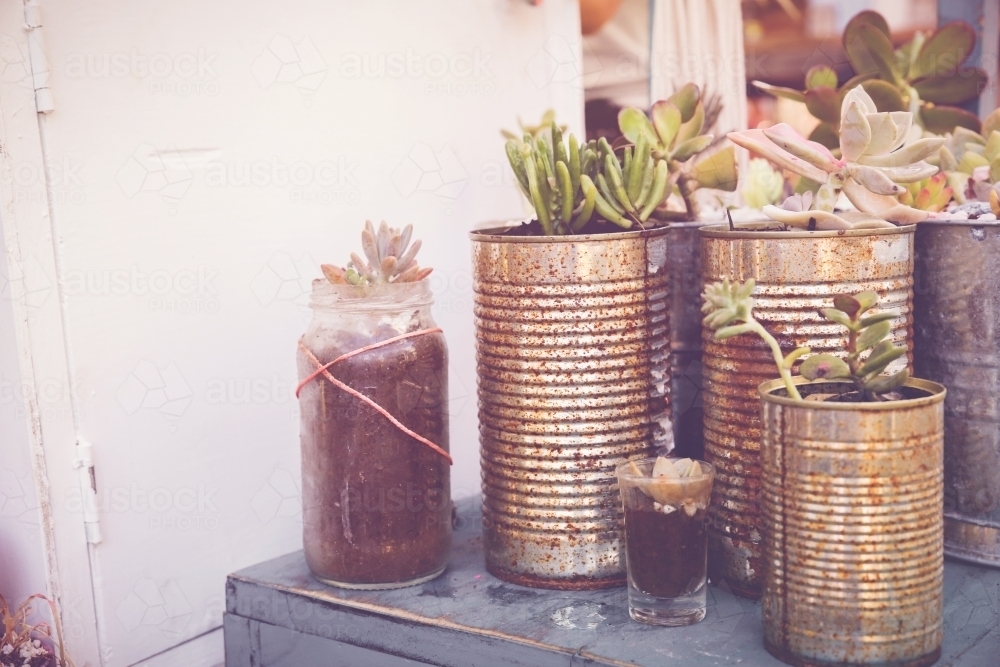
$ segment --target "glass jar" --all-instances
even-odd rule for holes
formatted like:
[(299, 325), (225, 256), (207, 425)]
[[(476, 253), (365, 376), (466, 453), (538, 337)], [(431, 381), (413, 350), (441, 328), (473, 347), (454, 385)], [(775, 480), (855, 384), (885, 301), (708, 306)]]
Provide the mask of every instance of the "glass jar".
[[(447, 564), (451, 543), (450, 461), (440, 453), (408, 434), (384, 415), (321, 374), (300, 386), (304, 550), (309, 568), (322, 582), (346, 588), (369, 589), (394, 588), (422, 583), (439, 575)], [(364, 286), (334, 285), (320, 279), (313, 283), (311, 306), (314, 317), (300, 341), (297, 362), (300, 383), (338, 357), (404, 334), (436, 328), (431, 314), (432, 296), (427, 282)], [(447, 351), (443, 334), (438, 330), (395, 341), (360, 353), (333, 364), (327, 371), (336, 379), (372, 400), (407, 428), (448, 452)]]

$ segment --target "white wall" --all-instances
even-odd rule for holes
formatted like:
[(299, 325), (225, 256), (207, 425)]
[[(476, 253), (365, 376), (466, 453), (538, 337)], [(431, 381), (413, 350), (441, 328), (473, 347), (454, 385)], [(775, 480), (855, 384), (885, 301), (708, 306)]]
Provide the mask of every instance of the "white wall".
[[(300, 547), (298, 417), (293, 397), (295, 344), (308, 319), (307, 289), (321, 262), (345, 263), (366, 218), (416, 226), (423, 265), (434, 266), (435, 316), (447, 334), (451, 354), (453, 487), (456, 498), (479, 492), (469, 232), (485, 222), (520, 217), (524, 209), (506, 169), (499, 127), (515, 127), (517, 114), (534, 121), (549, 106), (578, 133), (582, 132), (582, 74), (575, 0), (549, 0), (537, 9), (520, 0), (432, 1), (173, 3), (47, 0), (41, 4), (55, 110), (42, 119), (54, 235), (47, 243), (56, 264), (48, 276), (62, 300), (69, 382), (76, 388), (72, 429), (93, 444), (103, 542), (89, 550), (79, 543), (80, 489), (63, 471), (73, 460), (72, 441), (43, 438), (60, 569), (54, 571), (74, 630), (77, 664), (97, 664), (98, 633), (105, 665), (129, 665), (219, 625), (225, 573)], [(35, 359), (58, 347), (18, 341)], [(99, 633), (86, 620), (88, 605), (96, 609)], [(45, 240), (20, 242), (44, 251)]]

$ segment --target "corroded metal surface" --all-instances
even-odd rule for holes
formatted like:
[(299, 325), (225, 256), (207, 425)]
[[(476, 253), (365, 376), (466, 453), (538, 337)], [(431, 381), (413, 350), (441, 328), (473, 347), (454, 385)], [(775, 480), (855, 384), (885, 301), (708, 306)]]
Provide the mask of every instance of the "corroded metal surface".
[(763, 421), (761, 508), (765, 533), (763, 605), (765, 647), (774, 655), (794, 665), (886, 665), (914, 667), (934, 664), (941, 654), (943, 611), (943, 494), (944, 386), (926, 380), (910, 380), (906, 385), (924, 396), (882, 403), (797, 402), (771, 393), (784, 388), (779, 379), (760, 386)]
[(667, 251), (667, 229), (643, 232), (571, 237), (524, 237), (500, 235), (493, 230), (472, 233), (485, 551), (488, 571), (503, 579), (524, 585), (566, 589), (587, 589), (625, 585), (625, 569), (619, 555), (622, 520), (614, 470), (626, 458), (641, 458), (671, 444)]
[[(777, 232), (753, 231), (761, 225), (746, 225), (734, 231), (722, 226), (702, 228), (702, 271), (705, 284), (727, 277), (736, 280), (757, 279), (755, 316), (777, 338), (786, 351), (806, 345), (816, 352), (841, 353), (847, 330), (822, 318), (817, 309), (830, 306), (834, 295), (874, 290), (881, 296), (881, 309), (900, 311), (901, 316), (892, 321), (892, 337), (897, 344), (907, 344), (912, 330), (913, 227), (842, 232)], [(759, 597), (761, 581), (761, 538), (758, 499), (760, 480), (760, 414), (756, 387), (777, 375), (770, 349), (756, 336), (740, 336), (719, 342), (708, 329), (703, 331), (704, 425), (705, 459), (715, 465), (718, 471), (710, 511), (710, 571), (714, 577), (724, 577), (734, 590), (749, 597)], [(890, 372), (904, 367), (908, 360), (902, 358), (889, 367)]]
[(671, 309), (671, 369), (675, 440), (677, 455), (701, 459), (703, 455), (702, 429), (703, 413), (701, 398), (701, 295), (703, 288), (701, 269), (701, 242), (698, 229), (710, 223), (703, 222), (670, 223), (668, 254), (669, 262)]
[(945, 404), (945, 550), (947, 554), (1000, 568), (1000, 262), (1000, 223), (968, 221), (928, 221), (918, 227), (915, 242), (915, 311), (914, 364), (917, 375), (945, 384), (949, 391)]

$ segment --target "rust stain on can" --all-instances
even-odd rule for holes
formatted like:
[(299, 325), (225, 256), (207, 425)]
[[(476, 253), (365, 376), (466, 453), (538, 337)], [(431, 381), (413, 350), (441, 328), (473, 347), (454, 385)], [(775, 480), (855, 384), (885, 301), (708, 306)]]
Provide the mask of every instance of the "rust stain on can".
[[(872, 290), (880, 294), (880, 310), (898, 310), (901, 316), (891, 321), (893, 341), (909, 346), (912, 330), (913, 226), (886, 230), (854, 230), (843, 232), (779, 232), (757, 231), (766, 225), (750, 224), (731, 232), (726, 225), (701, 228), (702, 275), (705, 284), (727, 278), (740, 281), (756, 278), (755, 316), (777, 339), (786, 353), (799, 346), (808, 346), (815, 352), (842, 353), (846, 338), (845, 328), (822, 319), (817, 309), (831, 306), (834, 295)], [(724, 578), (736, 594), (752, 598), (760, 597), (762, 568), (760, 508), (760, 447), (761, 427), (757, 386), (777, 376), (770, 348), (756, 336), (741, 336), (718, 342), (712, 330), (702, 329), (702, 345), (705, 459), (716, 467), (717, 472), (709, 514), (709, 565), (712, 578)], [(889, 373), (907, 366), (908, 357), (891, 364)]]
[(763, 422), (761, 506), (764, 532), (763, 618), (766, 649), (792, 665), (892, 665), (896, 667), (921, 667), (933, 664), (941, 655), (943, 600), (943, 496), (944, 386), (925, 380), (909, 380), (907, 385), (922, 397), (882, 403), (801, 403), (774, 395), (784, 393), (780, 379), (764, 383), (759, 390)]
[(1000, 263), (1000, 222), (959, 220), (954, 221), (928, 221), (918, 226), (915, 241), (915, 348), (914, 365), (918, 376), (943, 383), (949, 390), (945, 403), (945, 551), (948, 555), (1000, 568)]
[(671, 447), (669, 310), (667, 228), (640, 232), (570, 237), (525, 237), (501, 235), (498, 229), (472, 233), (485, 554), (488, 571), (502, 579), (522, 585), (571, 590), (604, 588), (625, 585), (625, 568), (620, 556), (622, 513), (614, 470), (623, 460), (651, 456), (658, 447)]

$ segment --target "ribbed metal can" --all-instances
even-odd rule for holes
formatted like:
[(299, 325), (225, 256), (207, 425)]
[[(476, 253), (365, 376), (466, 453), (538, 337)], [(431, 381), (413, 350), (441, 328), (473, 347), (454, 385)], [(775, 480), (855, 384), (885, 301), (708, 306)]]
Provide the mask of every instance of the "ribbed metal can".
[[(775, 336), (786, 353), (799, 346), (809, 346), (814, 352), (843, 353), (847, 330), (822, 318), (818, 309), (831, 306), (834, 295), (872, 290), (880, 294), (880, 310), (899, 310), (900, 316), (891, 321), (893, 341), (908, 345), (912, 329), (913, 226), (876, 230), (822, 231), (760, 231), (768, 225), (753, 222), (730, 230), (727, 225), (701, 228), (703, 280), (706, 284), (727, 278), (742, 281), (755, 277), (755, 317)], [(724, 578), (736, 594), (757, 599), (761, 590), (761, 530), (759, 505), (761, 425), (757, 387), (777, 374), (770, 348), (756, 336), (740, 336), (721, 341), (715, 339), (713, 331), (703, 327), (703, 382), (705, 460), (715, 465), (717, 472), (709, 514), (709, 566), (712, 579)], [(890, 365), (889, 372), (904, 368), (909, 360), (902, 358)]]
[(948, 555), (1000, 568), (1000, 261), (1000, 221), (929, 220), (919, 225), (915, 239), (915, 309), (914, 365), (917, 375), (946, 385), (949, 391), (945, 404), (945, 499), (944, 503), (945, 551)]
[(479, 412), (486, 567), (494, 576), (520, 585), (571, 590), (604, 588), (625, 585), (625, 567), (620, 555), (623, 525), (614, 468), (625, 460), (653, 455), (657, 449), (672, 447), (667, 228), (637, 232), (559, 237), (513, 236), (494, 229), (472, 233)]
[(943, 496), (944, 386), (925, 380), (908, 380), (907, 399), (875, 403), (799, 402), (788, 398), (780, 380), (765, 382), (759, 389), (763, 422), (761, 502), (766, 562), (763, 591), (764, 640), (766, 649), (784, 662), (802, 667), (861, 665), (920, 667), (931, 665), (940, 657), (943, 634)]

